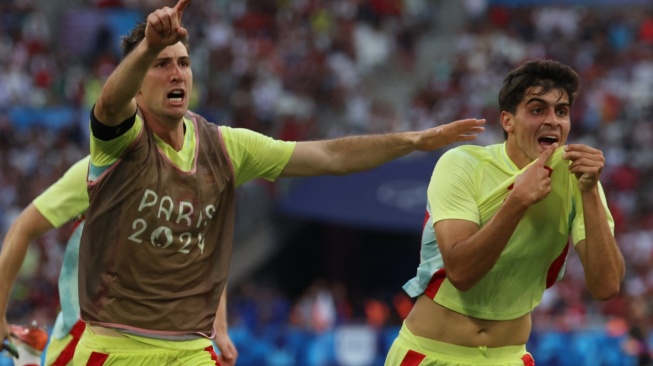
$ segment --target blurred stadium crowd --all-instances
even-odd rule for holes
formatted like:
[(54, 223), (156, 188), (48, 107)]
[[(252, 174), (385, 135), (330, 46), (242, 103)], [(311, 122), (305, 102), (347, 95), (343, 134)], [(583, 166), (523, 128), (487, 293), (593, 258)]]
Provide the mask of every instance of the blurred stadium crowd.
[[(484, 144), (502, 141), (496, 97), (503, 77), (518, 62), (531, 58), (552, 58), (573, 66), (581, 77), (581, 90), (573, 110), (571, 139), (602, 149), (607, 159), (602, 181), (616, 224), (616, 236), (627, 261), (627, 275), (619, 298), (603, 303), (590, 300), (576, 256), (570, 255), (565, 278), (546, 293), (543, 303), (534, 314), (534, 328), (543, 333), (598, 329), (619, 337), (635, 327), (650, 335), (653, 286), (653, 136), (653, 5), (611, 6), (573, 6), (495, 5), (492, 1), (472, 0), (457, 2), (422, 0), (299, 0), (197, 1), (189, 6), (183, 18), (191, 36), (191, 52), (196, 89), (191, 108), (217, 123), (249, 128), (284, 140), (302, 140), (358, 133), (421, 128), (466, 117), (487, 117), (489, 127), (477, 143)], [(53, 19), (35, 0), (10, 0), (0, 3), (0, 233), (3, 237), (15, 217), (31, 200), (64, 173), (70, 165), (86, 154), (88, 112), (103, 82), (120, 60), (116, 19), (127, 19), (127, 29), (162, 1), (92, 0), (72, 2)], [(352, 302), (343, 284), (318, 282), (297, 299), (287, 298), (271, 284), (261, 285), (248, 281), (230, 292), (230, 317), (236, 341), (244, 328), (262, 333), (270, 326), (291, 326), (319, 333), (340, 324), (366, 322), (374, 327), (397, 326), (411, 304), (398, 290), (387, 296)], [(68, 227), (63, 228), (34, 243), (15, 289), (9, 318), (18, 321), (37, 320), (42, 324), (51, 324), (56, 311), (56, 283)], [(387, 70), (427, 75), (395, 86), (409, 91), (403, 105), (380, 98), (374, 87)], [(454, 9), (460, 20), (450, 30), (439, 23)], [(428, 46), (433, 56), (425, 64), (419, 55)], [(638, 353), (637, 348), (623, 342), (622, 353)], [(283, 354), (277, 354), (276, 364), (283, 365)], [(241, 352), (243, 365), (251, 357)], [(289, 340), (276, 340), (279, 349)]]

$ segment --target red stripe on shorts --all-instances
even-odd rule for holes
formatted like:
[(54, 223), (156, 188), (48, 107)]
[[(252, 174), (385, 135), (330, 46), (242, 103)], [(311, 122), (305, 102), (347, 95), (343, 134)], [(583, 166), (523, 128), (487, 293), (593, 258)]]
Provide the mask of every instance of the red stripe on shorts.
[(82, 320), (78, 320), (69, 333), (73, 337), (72, 339), (60, 354), (53, 364), (50, 366), (66, 366), (73, 358), (76, 347), (85, 328), (85, 324)]
[(527, 354), (522, 357), (522, 360), (524, 364), (524, 366), (535, 366), (535, 362), (533, 358), (530, 354)]
[(444, 267), (435, 272), (425, 290), (425, 294), (430, 298), (433, 299), (437, 293), (442, 283), (446, 277), (446, 273)]
[(97, 352), (92, 352), (92, 353), (88, 360), (86, 364), (86, 366), (103, 366), (109, 355), (110, 354), (106, 354)]
[(410, 349), (402, 361), (400, 365), (401, 366), (418, 366), (421, 362), (426, 356), (415, 351), (411, 350)]
[(221, 365), (218, 359), (218, 357), (213, 347), (214, 346), (210, 346), (204, 349), (211, 354), (211, 359), (216, 362), (215, 363), (216, 366), (220, 366)]

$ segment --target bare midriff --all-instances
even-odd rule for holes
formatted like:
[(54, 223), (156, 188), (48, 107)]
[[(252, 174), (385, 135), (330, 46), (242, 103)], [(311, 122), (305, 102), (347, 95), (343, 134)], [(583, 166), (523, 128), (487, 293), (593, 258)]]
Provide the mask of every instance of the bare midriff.
[(404, 322), (413, 335), (445, 343), (468, 347), (500, 347), (526, 344), (531, 330), (531, 318), (529, 313), (515, 319), (498, 321), (480, 319), (458, 313), (439, 305), (425, 295), (421, 295), (417, 300), (413, 308)]

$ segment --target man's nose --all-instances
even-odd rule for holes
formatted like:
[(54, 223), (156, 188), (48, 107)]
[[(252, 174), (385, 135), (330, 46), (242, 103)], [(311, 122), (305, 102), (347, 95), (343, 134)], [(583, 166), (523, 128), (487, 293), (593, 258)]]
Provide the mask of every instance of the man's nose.
[(546, 118), (544, 123), (551, 126), (556, 127), (561, 124), (560, 118), (557, 114), (555, 110), (553, 110), (546, 114)]
[(182, 80), (182, 75), (181, 70), (179, 66), (175, 65), (174, 67), (173, 65), (173, 71), (171, 77), (171, 81), (173, 82), (177, 82), (181, 80)]

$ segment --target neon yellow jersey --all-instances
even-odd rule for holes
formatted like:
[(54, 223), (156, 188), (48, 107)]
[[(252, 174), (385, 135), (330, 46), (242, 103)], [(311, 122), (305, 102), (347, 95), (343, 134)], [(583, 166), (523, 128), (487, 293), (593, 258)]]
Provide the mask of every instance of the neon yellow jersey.
[[(259, 178), (274, 181), (281, 173), (290, 159), (296, 143), (277, 140), (253, 131), (245, 129), (220, 126), (220, 132), (233, 167), (236, 178), (236, 186), (252, 179)], [(89, 173), (89, 180), (93, 181), (120, 158), (123, 153), (142, 132), (143, 128), (143, 121), (138, 114), (134, 125), (125, 133), (117, 138), (107, 141), (100, 140), (92, 136), (90, 145), (91, 151), (91, 167)], [(186, 129), (184, 143), (180, 151), (176, 151), (155, 135), (156, 142), (160, 151), (164, 154), (178, 167), (184, 171), (189, 171), (192, 167), (197, 144), (194, 124), (189, 118), (183, 118)]]
[[(446, 270), (435, 237), (433, 226), (438, 221), (451, 219), (468, 220), (483, 226), (493, 217), (507, 196), (516, 178), (526, 168), (519, 170), (509, 158), (505, 149), (505, 143), (486, 147), (466, 145), (448, 151), (439, 160), (434, 170), (428, 190), (427, 218), (422, 237), (421, 261), (416, 277), (407, 282), (404, 288), (409, 295), (415, 297), (425, 293), (436, 302), (454, 311), (481, 319), (498, 320), (508, 320), (517, 318), (529, 312), (539, 304), (544, 291), (563, 275), (570, 236), (574, 245), (585, 238), (584, 219), (582, 201), (576, 177), (568, 171), (569, 162), (562, 159), (563, 147), (559, 148), (546, 164), (552, 169), (552, 191), (545, 199), (530, 207), (519, 224), (495, 266), (472, 288), (465, 292), (458, 291), (446, 278)], [(610, 227), (614, 230), (614, 222), (608, 209), (601, 185), (599, 186)]]
[(89, 155), (76, 163), (57, 181), (36, 198), (33, 203), (40, 213), (56, 228), (60, 227), (71, 220), (84, 213), (87, 209), (89, 205), (88, 200), (88, 194), (86, 184), (86, 178), (90, 159)]

